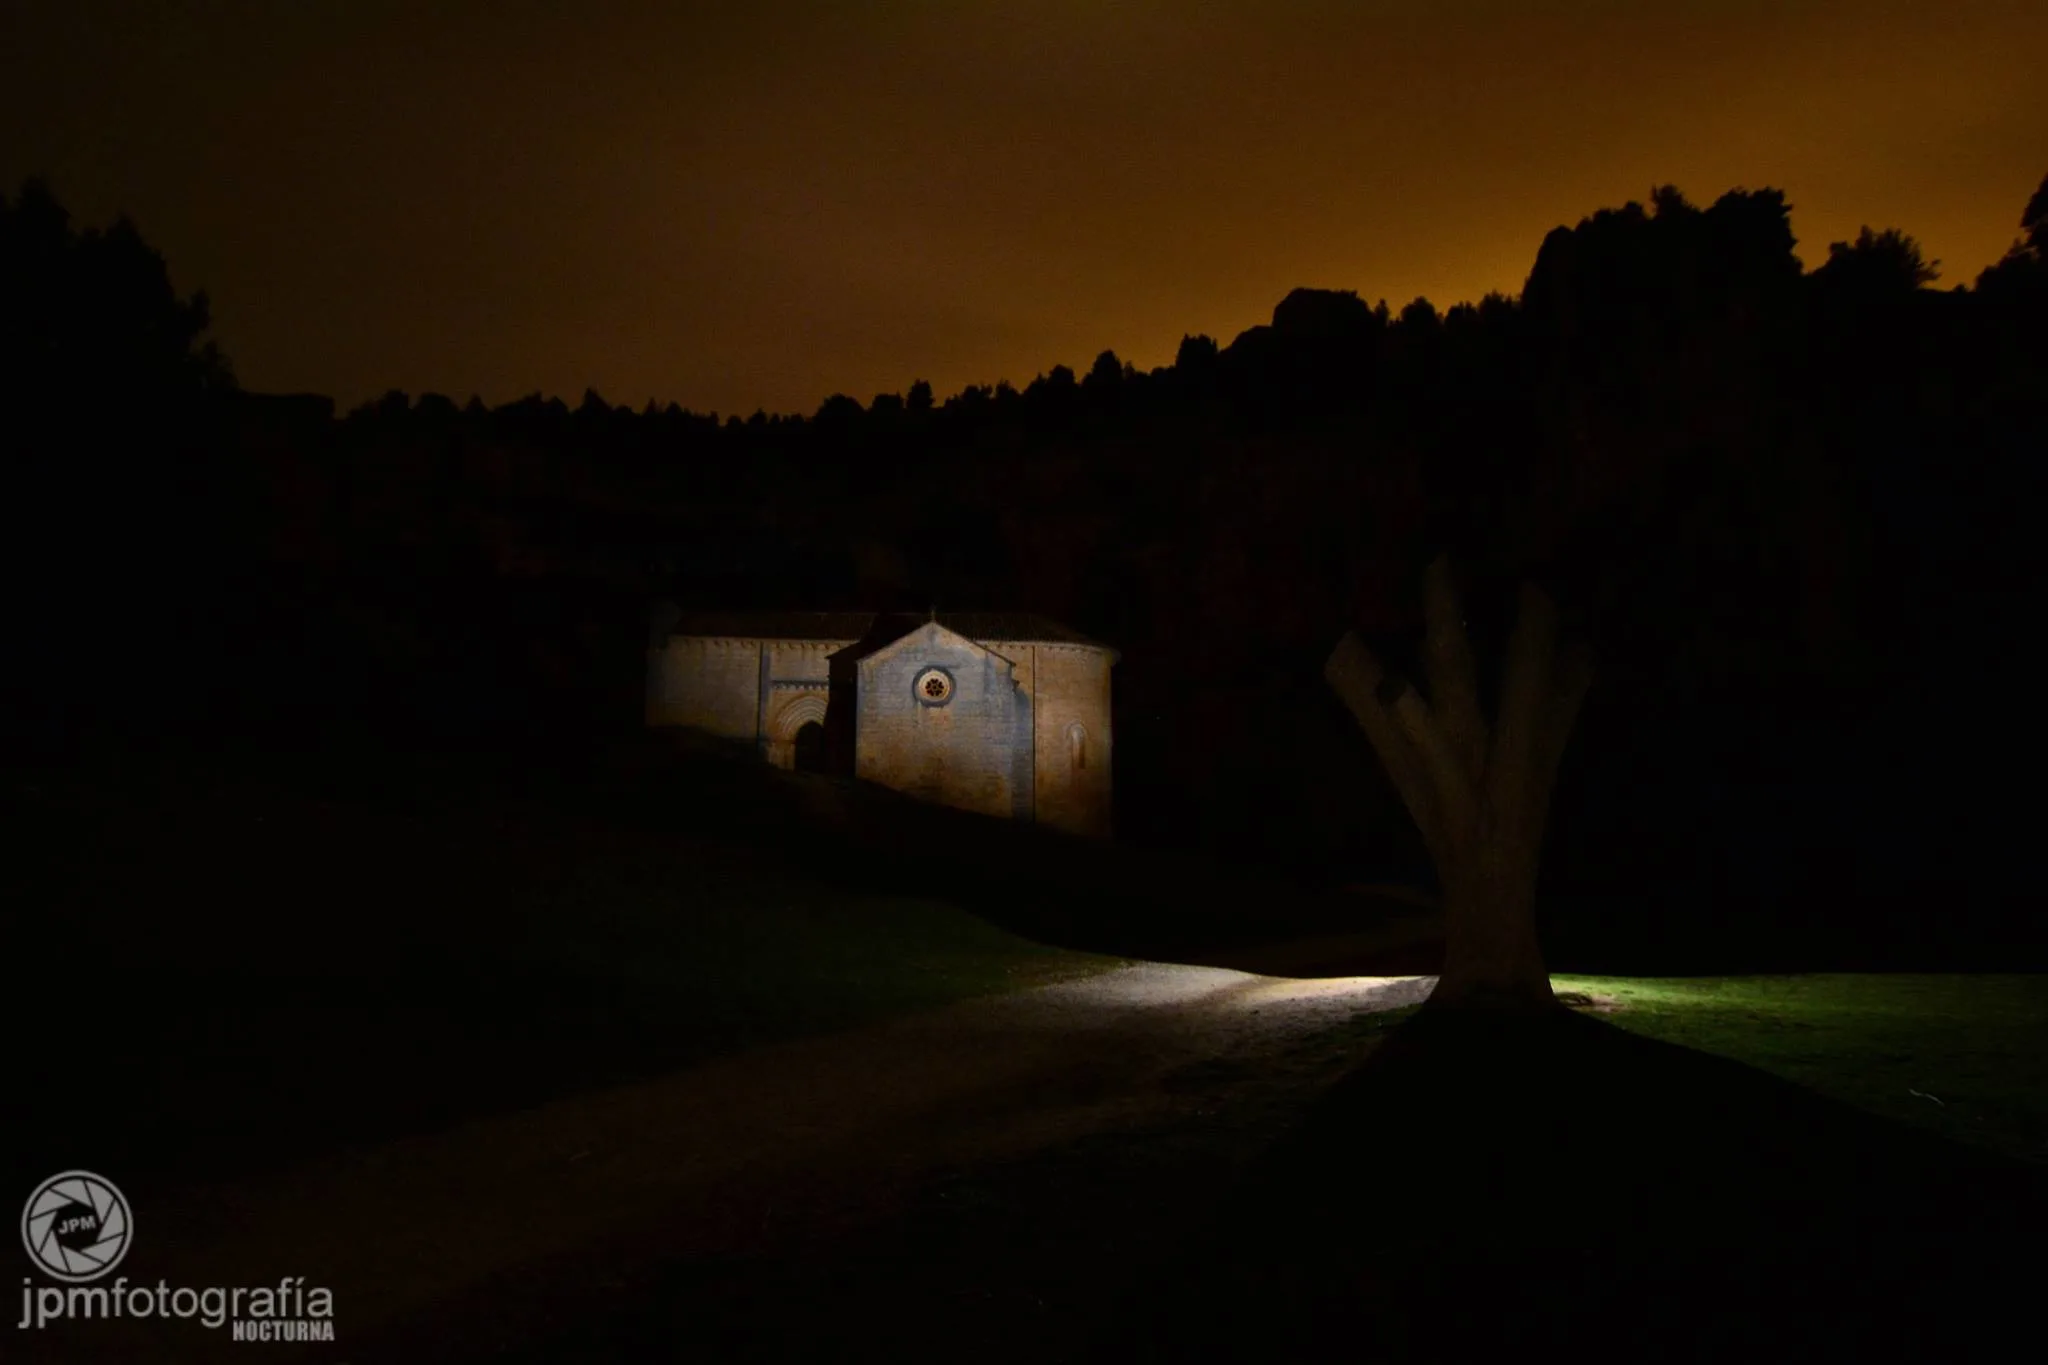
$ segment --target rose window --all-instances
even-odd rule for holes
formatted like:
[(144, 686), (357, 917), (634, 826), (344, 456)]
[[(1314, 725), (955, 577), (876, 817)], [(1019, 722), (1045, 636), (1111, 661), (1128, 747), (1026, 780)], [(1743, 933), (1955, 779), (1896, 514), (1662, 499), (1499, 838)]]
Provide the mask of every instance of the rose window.
[(953, 680), (944, 670), (937, 668), (927, 668), (918, 675), (914, 683), (914, 694), (921, 703), (934, 706), (945, 704), (951, 697), (953, 690)]

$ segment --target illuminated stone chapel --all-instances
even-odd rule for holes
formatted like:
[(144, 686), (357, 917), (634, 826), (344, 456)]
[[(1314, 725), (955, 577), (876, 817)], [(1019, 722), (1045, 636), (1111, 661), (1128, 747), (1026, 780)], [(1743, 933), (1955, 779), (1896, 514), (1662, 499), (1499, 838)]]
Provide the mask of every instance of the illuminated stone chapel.
[(666, 607), (655, 612), (649, 642), (646, 720), (649, 727), (685, 727), (751, 746), (764, 760), (781, 767), (849, 775), (941, 804), (1098, 837), (1111, 833), (1111, 672), (1117, 652), (1044, 618), (1015, 614), (737, 613), (689, 614)]

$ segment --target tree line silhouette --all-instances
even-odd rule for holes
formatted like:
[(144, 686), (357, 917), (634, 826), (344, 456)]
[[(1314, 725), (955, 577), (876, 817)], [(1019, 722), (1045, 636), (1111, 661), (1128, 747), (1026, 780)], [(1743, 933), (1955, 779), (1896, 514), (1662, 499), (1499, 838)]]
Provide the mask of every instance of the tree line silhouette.
[(1600, 653), (1600, 671), (1556, 799), (1546, 886), (1602, 939), (1749, 917), (1763, 939), (1890, 915), (1901, 935), (2000, 928), (2025, 871), (2023, 817), (1998, 786), (2037, 742), (2031, 674), (2048, 377), (2048, 180), (2003, 261), (1951, 290), (1904, 232), (1866, 230), (1806, 269), (1780, 192), (1738, 190), (1698, 207), (1670, 186), (1547, 235), (1520, 295), (1391, 310), (1348, 291), (1298, 288), (1229, 345), (1187, 336), (1171, 365), (1142, 371), (1104, 350), (1083, 373), (1059, 364), (1028, 382), (827, 399), (810, 415), (727, 415), (535, 396), (495, 407), (395, 392), (340, 416), (324, 397), (241, 394), (208, 331), (205, 296), (181, 298), (132, 224), (80, 230), (40, 181), (0, 200), (1, 373), (13, 460), (11, 724), (24, 739), (184, 730), (314, 743), (374, 730), (436, 743), (571, 745), (638, 725), (645, 607), (657, 596), (705, 607), (1021, 609), (1051, 615), (1116, 644), (1119, 828), (1136, 840), (1220, 845), (1332, 879), (1403, 875), (1427, 866), (1398, 802), (1319, 673), (1333, 640), (1353, 626), (1397, 665), (1420, 617), (1422, 567), (1444, 549), (1459, 566), (1476, 648), (1497, 648), (1514, 583), (1539, 581)]

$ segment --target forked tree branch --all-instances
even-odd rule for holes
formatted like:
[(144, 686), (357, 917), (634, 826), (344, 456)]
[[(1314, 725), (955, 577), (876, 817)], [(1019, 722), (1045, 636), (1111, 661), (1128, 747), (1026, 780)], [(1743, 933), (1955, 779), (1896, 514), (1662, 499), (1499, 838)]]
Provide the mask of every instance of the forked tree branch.
[(1367, 737), (1421, 833), (1433, 859), (1441, 859), (1451, 852), (1439, 802), (1428, 766), (1393, 712), (1401, 696), (1412, 691), (1397, 675), (1388, 674), (1354, 631), (1344, 634), (1325, 663), (1325, 680), (1344, 702)]
[(1392, 708), (1393, 716), (1421, 761), (1448, 834), (1471, 829), (1477, 785), (1453, 745), (1433, 707), (1411, 686), (1404, 688)]
[(1441, 554), (1430, 564), (1425, 577), (1425, 633), (1423, 645), (1424, 673), (1428, 684), (1431, 710), (1443, 732), (1444, 739), (1470, 785), (1477, 786), (1483, 773), (1490, 741), (1487, 724), (1480, 705), (1477, 669), (1449, 558)]
[(1486, 777), (1487, 799), (1497, 813), (1514, 813), (1524, 825), (1523, 834), (1539, 844), (1556, 772), (1571, 729), (1593, 675), (1591, 655), (1580, 643), (1560, 647), (1558, 610), (1549, 595), (1533, 585), (1524, 585), (1508, 648), (1500, 711)]
[(1593, 674), (1590, 654), (1577, 644), (1560, 647), (1558, 611), (1548, 595), (1531, 584), (1524, 587), (1509, 643), (1498, 718), (1489, 728), (1480, 709), (1474, 659), (1446, 559), (1432, 564), (1428, 584), (1429, 625), (1425, 659), (1435, 696), (1426, 700), (1405, 678), (1384, 668), (1354, 632), (1346, 632), (1326, 663), (1325, 678), (1346, 704), (1371, 742), (1441, 871), (1459, 866), (1484, 845), (1534, 850), (1540, 844), (1558, 764)]
[(1488, 758), (1485, 783), (1489, 803), (1497, 810), (1511, 809), (1523, 800), (1535, 767), (1532, 761), (1542, 747), (1541, 735), (1549, 723), (1548, 705), (1557, 626), (1556, 610), (1548, 596), (1532, 586), (1524, 586), (1508, 644), (1493, 745)]

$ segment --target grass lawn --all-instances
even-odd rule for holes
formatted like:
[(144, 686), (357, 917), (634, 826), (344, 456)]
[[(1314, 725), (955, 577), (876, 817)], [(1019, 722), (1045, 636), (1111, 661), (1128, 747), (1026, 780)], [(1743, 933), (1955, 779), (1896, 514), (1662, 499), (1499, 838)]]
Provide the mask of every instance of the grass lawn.
[(251, 1169), (680, 1067), (723, 1051), (1111, 968), (1118, 959), (1051, 949), (928, 896), (870, 894), (816, 876), (800, 859), (727, 837), (747, 794), (728, 792), (722, 810), (683, 800), (633, 815), (561, 806), (469, 774), (402, 766), (280, 773), (185, 755), (12, 776), (0, 798), (14, 847), (0, 892), (9, 907), (0, 954), (15, 968), (6, 998), (15, 1037), (37, 1043), (18, 1052), (3, 1131), (10, 1175), (82, 1165), (136, 1185)]
[(1554, 976), (1554, 988), (1617, 1003), (1608, 1021), (1636, 1034), (1737, 1060), (1871, 1112), (2031, 1162), (2048, 1162), (2048, 977), (2033, 975), (1816, 974), (1711, 978), (1638, 978)]

